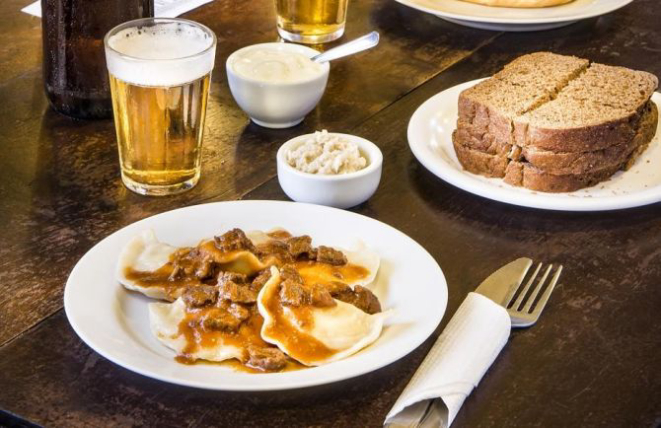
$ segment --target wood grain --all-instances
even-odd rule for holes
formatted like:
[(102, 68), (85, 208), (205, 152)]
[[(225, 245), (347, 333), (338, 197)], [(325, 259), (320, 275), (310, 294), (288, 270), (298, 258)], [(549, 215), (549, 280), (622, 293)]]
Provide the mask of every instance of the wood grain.
[[(286, 199), (274, 177), (273, 151), (290, 136), (321, 127), (354, 133), (377, 143), (384, 153), (383, 181), (374, 197), (352, 210), (390, 224), (420, 242), (442, 266), (449, 285), (448, 309), (436, 337), (469, 291), (498, 266), (524, 255), (541, 261), (564, 263), (566, 271), (539, 323), (531, 329), (514, 331), (509, 343), (462, 409), (452, 427), (608, 427), (659, 426), (661, 419), (661, 356), (659, 352), (661, 287), (661, 204), (621, 211), (597, 213), (562, 213), (520, 208), (482, 199), (454, 188), (427, 172), (413, 157), (406, 142), (406, 128), (412, 112), (430, 96), (462, 82), (489, 75), (522, 53), (546, 50), (644, 70), (661, 76), (661, 30), (653, 13), (654, 0), (638, 0), (616, 13), (556, 30), (530, 34), (497, 34), (464, 29), (388, 2), (354, 2), (349, 29), (357, 34), (373, 26), (381, 30), (387, 42), (383, 57), (375, 51), (346, 64), (315, 113), (300, 127), (282, 133), (251, 126), (233, 104), (223, 79), (216, 75), (214, 103), (202, 185), (184, 196), (166, 199), (148, 199), (129, 194), (118, 181), (110, 123), (74, 123), (44, 111), (37, 91), (32, 105), (1, 106), (0, 125), (9, 124), (8, 114), (17, 128), (1, 157), (0, 182), (4, 204), (0, 206), (0, 220), (11, 225), (0, 248), (0, 278), (7, 292), (0, 296), (0, 323), (4, 340), (19, 335), (0, 349), (0, 408), (16, 417), (0, 416), (0, 425), (25, 420), (48, 426), (375, 426), (379, 425), (432, 344), (433, 337), (407, 357), (379, 371), (334, 385), (284, 393), (248, 394), (202, 391), (165, 384), (124, 370), (94, 353), (73, 333), (59, 307), (62, 286), (70, 268), (87, 249), (107, 233), (150, 214), (197, 202), (233, 199)], [(215, 28), (230, 45), (223, 55), (237, 47), (274, 35), (253, 11), (216, 0), (211, 8), (195, 11), (193, 19), (217, 23)], [(38, 86), (35, 78), (27, 78), (10, 99)], [(239, 30), (249, 24), (257, 35)], [(70, 180), (73, 172), (85, 180)], [(39, 124), (36, 138), (31, 123)], [(348, 82), (357, 77), (362, 84)]]
[[(199, 203), (211, 199), (235, 199), (275, 175), (274, 155), (278, 146), (291, 137), (318, 129), (348, 130), (367, 119), (495, 37), (494, 33), (474, 31), (446, 24), (432, 17), (417, 18), (417, 13), (394, 2), (364, 1), (353, 4), (344, 40), (376, 29), (384, 35), (378, 48), (333, 65), (327, 91), (318, 107), (297, 127), (284, 130), (269, 130), (252, 124), (234, 102), (227, 85), (224, 64), (229, 53), (245, 45), (277, 39), (272, 1), (238, 2), (217, 0), (192, 12), (187, 17), (205, 23), (217, 33), (219, 41), (205, 131), (202, 177), (197, 187), (182, 195), (160, 199), (148, 198), (133, 194), (120, 183), (113, 121), (75, 121), (50, 111), (43, 94), (40, 70), (34, 69), (0, 86), (0, 140), (4, 141), (0, 159), (0, 198), (5, 202), (0, 208), (0, 221), (11, 225), (0, 249), (0, 279), (6, 292), (0, 295), (0, 344), (5, 342), (62, 307), (61, 297), (66, 278), (75, 263), (93, 244), (114, 231), (136, 220), (177, 207)], [(428, 39), (401, 34), (400, 22), (415, 19), (417, 31), (426, 31)]]

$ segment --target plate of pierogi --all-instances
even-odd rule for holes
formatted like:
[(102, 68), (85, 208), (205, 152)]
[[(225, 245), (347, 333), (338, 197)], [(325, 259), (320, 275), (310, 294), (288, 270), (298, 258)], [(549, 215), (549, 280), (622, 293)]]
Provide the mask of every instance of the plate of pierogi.
[(420, 345), (438, 327), (447, 305), (447, 287), (443, 272), (431, 255), (411, 238), (384, 223), (350, 212), (317, 205), (275, 201), (234, 201), (191, 206), (153, 216), (130, 225), (105, 238), (84, 255), (72, 271), (65, 287), (64, 304), (67, 317), (78, 336), (100, 355), (129, 370), (165, 382), (213, 390), (259, 391), (292, 389), (330, 383), (368, 373), (400, 359)]

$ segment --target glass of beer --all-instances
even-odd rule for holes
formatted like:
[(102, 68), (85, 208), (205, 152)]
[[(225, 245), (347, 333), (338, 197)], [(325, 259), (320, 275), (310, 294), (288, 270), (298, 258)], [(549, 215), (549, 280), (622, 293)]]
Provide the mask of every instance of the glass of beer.
[(210, 79), (215, 57), (216, 37), (210, 29), (198, 23), (181, 19), (147, 18), (127, 22), (112, 29), (104, 39), (119, 153), (122, 182), (131, 190), (142, 195), (170, 195), (190, 189), (199, 181), (201, 166), (201, 150)]
[(343, 36), (346, 20), (348, 0), (276, 0), (277, 28), (279, 34), (283, 39), (294, 42), (313, 44), (329, 42), (337, 39)]

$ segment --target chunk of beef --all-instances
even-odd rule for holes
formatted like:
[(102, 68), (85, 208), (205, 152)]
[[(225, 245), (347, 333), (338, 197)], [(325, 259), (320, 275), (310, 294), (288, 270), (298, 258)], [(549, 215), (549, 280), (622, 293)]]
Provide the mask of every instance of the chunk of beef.
[(287, 246), (289, 252), (293, 258), (298, 258), (313, 259), (316, 257), (316, 253), (315, 249), (311, 245), (312, 240), (310, 236), (306, 235), (297, 237), (293, 237), (287, 240)]
[(297, 307), (305, 305), (310, 305), (318, 307), (331, 307), (336, 305), (336, 303), (329, 292), (322, 286), (317, 285), (307, 288), (300, 283), (290, 280), (286, 280), (281, 283), (279, 292), (280, 300), (283, 305)]
[(267, 347), (249, 346), (247, 349), (248, 357), (245, 364), (251, 367), (258, 368), (267, 371), (276, 371), (284, 369), (287, 364), (287, 358), (284, 353), (275, 347)]
[(319, 246), (317, 250), (317, 254), (316, 259), (318, 262), (325, 263), (332, 265), (343, 265), (347, 263), (347, 259), (345, 255), (341, 251), (328, 247), (323, 246)]
[(206, 310), (199, 321), (204, 329), (209, 330), (231, 332), (236, 332), (239, 328), (242, 322), (249, 318), (250, 314), (250, 310), (240, 305), (224, 301), (217, 307)]
[(218, 288), (214, 286), (204, 285), (200, 285), (198, 286), (191, 286), (186, 288), (181, 296), (187, 307), (200, 307), (208, 305), (212, 305), (216, 303), (218, 296)]
[(308, 298), (302, 284), (297, 282), (290, 279), (285, 279), (280, 285), (280, 289), (279, 294), (281, 303), (286, 306), (292, 306), (296, 307), (304, 305), (308, 300)]
[(218, 284), (223, 283), (227, 281), (231, 281), (240, 284), (244, 284), (248, 282), (248, 277), (243, 274), (226, 271), (221, 271), (218, 276)]
[(235, 228), (223, 234), (223, 235), (214, 237), (215, 244), (218, 249), (224, 252), (228, 252), (242, 250), (255, 251), (254, 245), (241, 229)]
[(332, 307), (338, 305), (335, 301), (328, 290), (327, 290), (322, 286), (316, 285), (310, 288), (308, 296), (308, 303), (314, 306), (319, 307)]
[(186, 274), (183, 266), (175, 262), (174, 266), (172, 271), (168, 277), (168, 281), (174, 282), (179, 281), (185, 278)]
[(220, 299), (227, 300), (237, 303), (255, 303), (257, 298), (257, 293), (250, 288), (250, 284), (241, 283), (237, 283), (231, 280), (224, 280), (218, 282), (219, 296)]
[(270, 269), (266, 269), (262, 271), (253, 279), (251, 283), (250, 288), (254, 291), (258, 293), (263, 287), (266, 283), (271, 277)]
[(278, 260), (280, 264), (290, 263), (295, 260), (289, 252), (288, 246), (285, 242), (277, 240), (271, 240), (259, 245), (257, 250), (260, 256), (260, 257), (264, 258), (266, 256), (273, 256)]
[(235, 303), (225, 303), (228, 305), (227, 309), (230, 314), (236, 318), (243, 321), (249, 318), (251, 314), (251, 309), (243, 305)]
[(381, 312), (381, 306), (377, 297), (368, 289), (358, 285), (355, 286), (353, 290), (348, 286), (344, 285), (344, 287), (334, 283), (334, 289), (330, 291), (331, 296), (336, 299), (353, 305), (358, 308), (369, 314)]
[(215, 276), (216, 269), (215, 268), (215, 264), (212, 258), (205, 255), (196, 265), (195, 275), (198, 279), (203, 280), (211, 278)]
[(288, 264), (281, 267), (279, 272), (281, 277), (283, 281), (286, 280), (290, 280), (299, 283), (304, 283), (302, 278), (296, 269), (293, 265)]
[(179, 250), (175, 255), (173, 263), (174, 267), (172, 272), (169, 277), (169, 281), (177, 281), (188, 278), (195, 278), (204, 281), (215, 277), (216, 273), (216, 265), (213, 260), (209, 255), (202, 252), (198, 248)]

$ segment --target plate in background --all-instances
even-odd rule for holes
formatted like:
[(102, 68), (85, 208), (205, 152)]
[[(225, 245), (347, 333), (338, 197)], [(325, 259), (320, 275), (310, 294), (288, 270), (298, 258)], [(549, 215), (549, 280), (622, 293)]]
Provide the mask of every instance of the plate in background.
[[(410, 147), (415, 157), (431, 172), (445, 181), (468, 192), (493, 200), (521, 206), (553, 210), (576, 211), (597, 211), (621, 209), (645, 205), (661, 201), (661, 120), (657, 126), (656, 134), (648, 147), (629, 170), (618, 172), (608, 180), (591, 187), (568, 193), (544, 193), (510, 185), (498, 178), (489, 178), (465, 171), (457, 159), (452, 142), (452, 133), (456, 128), (458, 112), (458, 99), (460, 92), (478, 83), (484, 79), (479, 79), (452, 87), (430, 98), (417, 109), (410, 120), (407, 134)], [(661, 94), (654, 93), (651, 100), (661, 107)]]
[(402, 4), (437, 16), (448, 21), (461, 25), (482, 29), (497, 31), (535, 31), (551, 29), (571, 24), (580, 20), (596, 17), (612, 12), (628, 4), (633, 0), (574, 0), (573, 2), (558, 6), (542, 8), (509, 8), (488, 6), (457, 0), (395, 0)]

